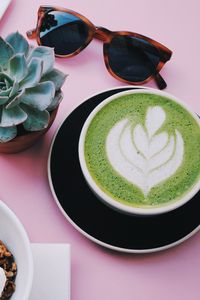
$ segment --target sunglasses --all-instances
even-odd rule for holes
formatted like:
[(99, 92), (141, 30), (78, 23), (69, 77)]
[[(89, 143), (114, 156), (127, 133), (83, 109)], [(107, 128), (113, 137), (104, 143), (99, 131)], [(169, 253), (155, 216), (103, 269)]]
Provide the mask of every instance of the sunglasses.
[(145, 36), (135, 33), (127, 31), (111, 31), (105, 28), (93, 25), (87, 18), (78, 13), (71, 10), (47, 6), (43, 6), (39, 8), (38, 15), (37, 28), (27, 32), (28, 39), (36, 39), (38, 44), (44, 46), (53, 47), (57, 57), (73, 57), (79, 53), (95, 38), (103, 42), (103, 49), (105, 65), (109, 73), (115, 78), (123, 82), (134, 85), (143, 84), (154, 78), (160, 89), (164, 89), (167, 85), (159, 73), (164, 65), (171, 57), (172, 51), (163, 45)]

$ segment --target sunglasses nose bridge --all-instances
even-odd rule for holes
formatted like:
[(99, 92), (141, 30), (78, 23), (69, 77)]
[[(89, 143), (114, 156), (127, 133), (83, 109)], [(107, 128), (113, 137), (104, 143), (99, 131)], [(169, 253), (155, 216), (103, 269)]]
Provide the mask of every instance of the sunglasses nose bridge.
[(113, 34), (112, 33), (112, 32), (105, 28), (101, 27), (96, 27), (96, 32), (95, 30), (94, 36), (95, 38), (104, 42), (109, 42), (111, 39)]

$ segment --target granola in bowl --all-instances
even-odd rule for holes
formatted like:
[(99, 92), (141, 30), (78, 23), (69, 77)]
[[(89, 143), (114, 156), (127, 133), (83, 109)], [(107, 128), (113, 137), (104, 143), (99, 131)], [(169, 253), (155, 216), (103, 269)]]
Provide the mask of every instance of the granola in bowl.
[(4, 274), (2, 276), (3, 280), (5, 276), (5, 284), (2, 291), (2, 294), (0, 290), (0, 300), (5, 300), (10, 299), (10, 298), (13, 294), (15, 291), (15, 280), (17, 273), (17, 267), (16, 263), (12, 254), (7, 248), (1, 240), (0, 241), (0, 267), (4, 272)]

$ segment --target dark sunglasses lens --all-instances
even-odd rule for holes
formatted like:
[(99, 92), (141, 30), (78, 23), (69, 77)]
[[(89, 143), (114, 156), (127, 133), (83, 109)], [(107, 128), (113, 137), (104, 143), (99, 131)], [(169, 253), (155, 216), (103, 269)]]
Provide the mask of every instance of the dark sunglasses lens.
[(56, 54), (61, 55), (68, 55), (73, 53), (77, 50), (84, 45), (88, 38), (89, 32), (89, 28), (86, 23), (83, 22), (80, 18), (69, 13), (62, 12), (56, 11), (49, 11), (44, 17), (40, 31), (40, 40), (42, 45), (52, 47), (54, 48)]
[(160, 61), (160, 57), (159, 52), (153, 45), (146, 41), (142, 39), (136, 37), (128, 36), (115, 36), (112, 40), (108, 47), (108, 56), (109, 64), (113, 72), (119, 77), (127, 81), (132, 82), (142, 82), (150, 76), (156, 73), (156, 69)]

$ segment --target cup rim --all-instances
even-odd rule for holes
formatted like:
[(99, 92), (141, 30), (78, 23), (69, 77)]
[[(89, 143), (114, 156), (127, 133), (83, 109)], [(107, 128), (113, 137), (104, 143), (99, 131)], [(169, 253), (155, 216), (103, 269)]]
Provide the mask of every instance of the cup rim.
[(185, 194), (184, 197), (172, 203), (167, 204), (159, 207), (147, 208), (129, 206), (122, 203), (113, 199), (107, 194), (96, 184), (91, 175), (87, 167), (86, 162), (84, 156), (84, 149), (85, 137), (89, 126), (91, 122), (98, 112), (106, 105), (110, 102), (122, 96), (132, 94), (139, 94), (143, 93), (148, 94), (154, 94), (169, 98), (177, 103), (183, 107), (196, 121), (200, 128), (200, 120), (188, 104), (182, 102), (181, 100), (169, 93), (161, 91), (151, 88), (146, 88), (144, 89), (140, 89), (124, 91), (118, 93), (107, 98), (94, 108), (87, 118), (82, 128), (79, 139), (78, 149), (79, 161), (81, 169), (85, 179), (89, 186), (99, 199), (104, 203), (111, 207), (120, 211), (128, 214), (141, 215), (153, 215), (165, 213), (173, 210), (180, 207), (186, 203), (199, 191), (200, 187), (200, 181), (197, 182), (190, 191)]
[(25, 287), (24, 288), (24, 295), (22, 300), (26, 300), (29, 298), (32, 286), (33, 280), (34, 265), (33, 264), (33, 257), (30, 242), (28, 236), (24, 227), (18, 218), (12, 210), (1, 200), (0, 201), (0, 208), (2, 208), (6, 213), (13, 221), (15, 225), (18, 229), (20, 232), (20, 233), (22, 236), (27, 253), (28, 257), (29, 273), (27, 274), (28, 280), (28, 281)]

